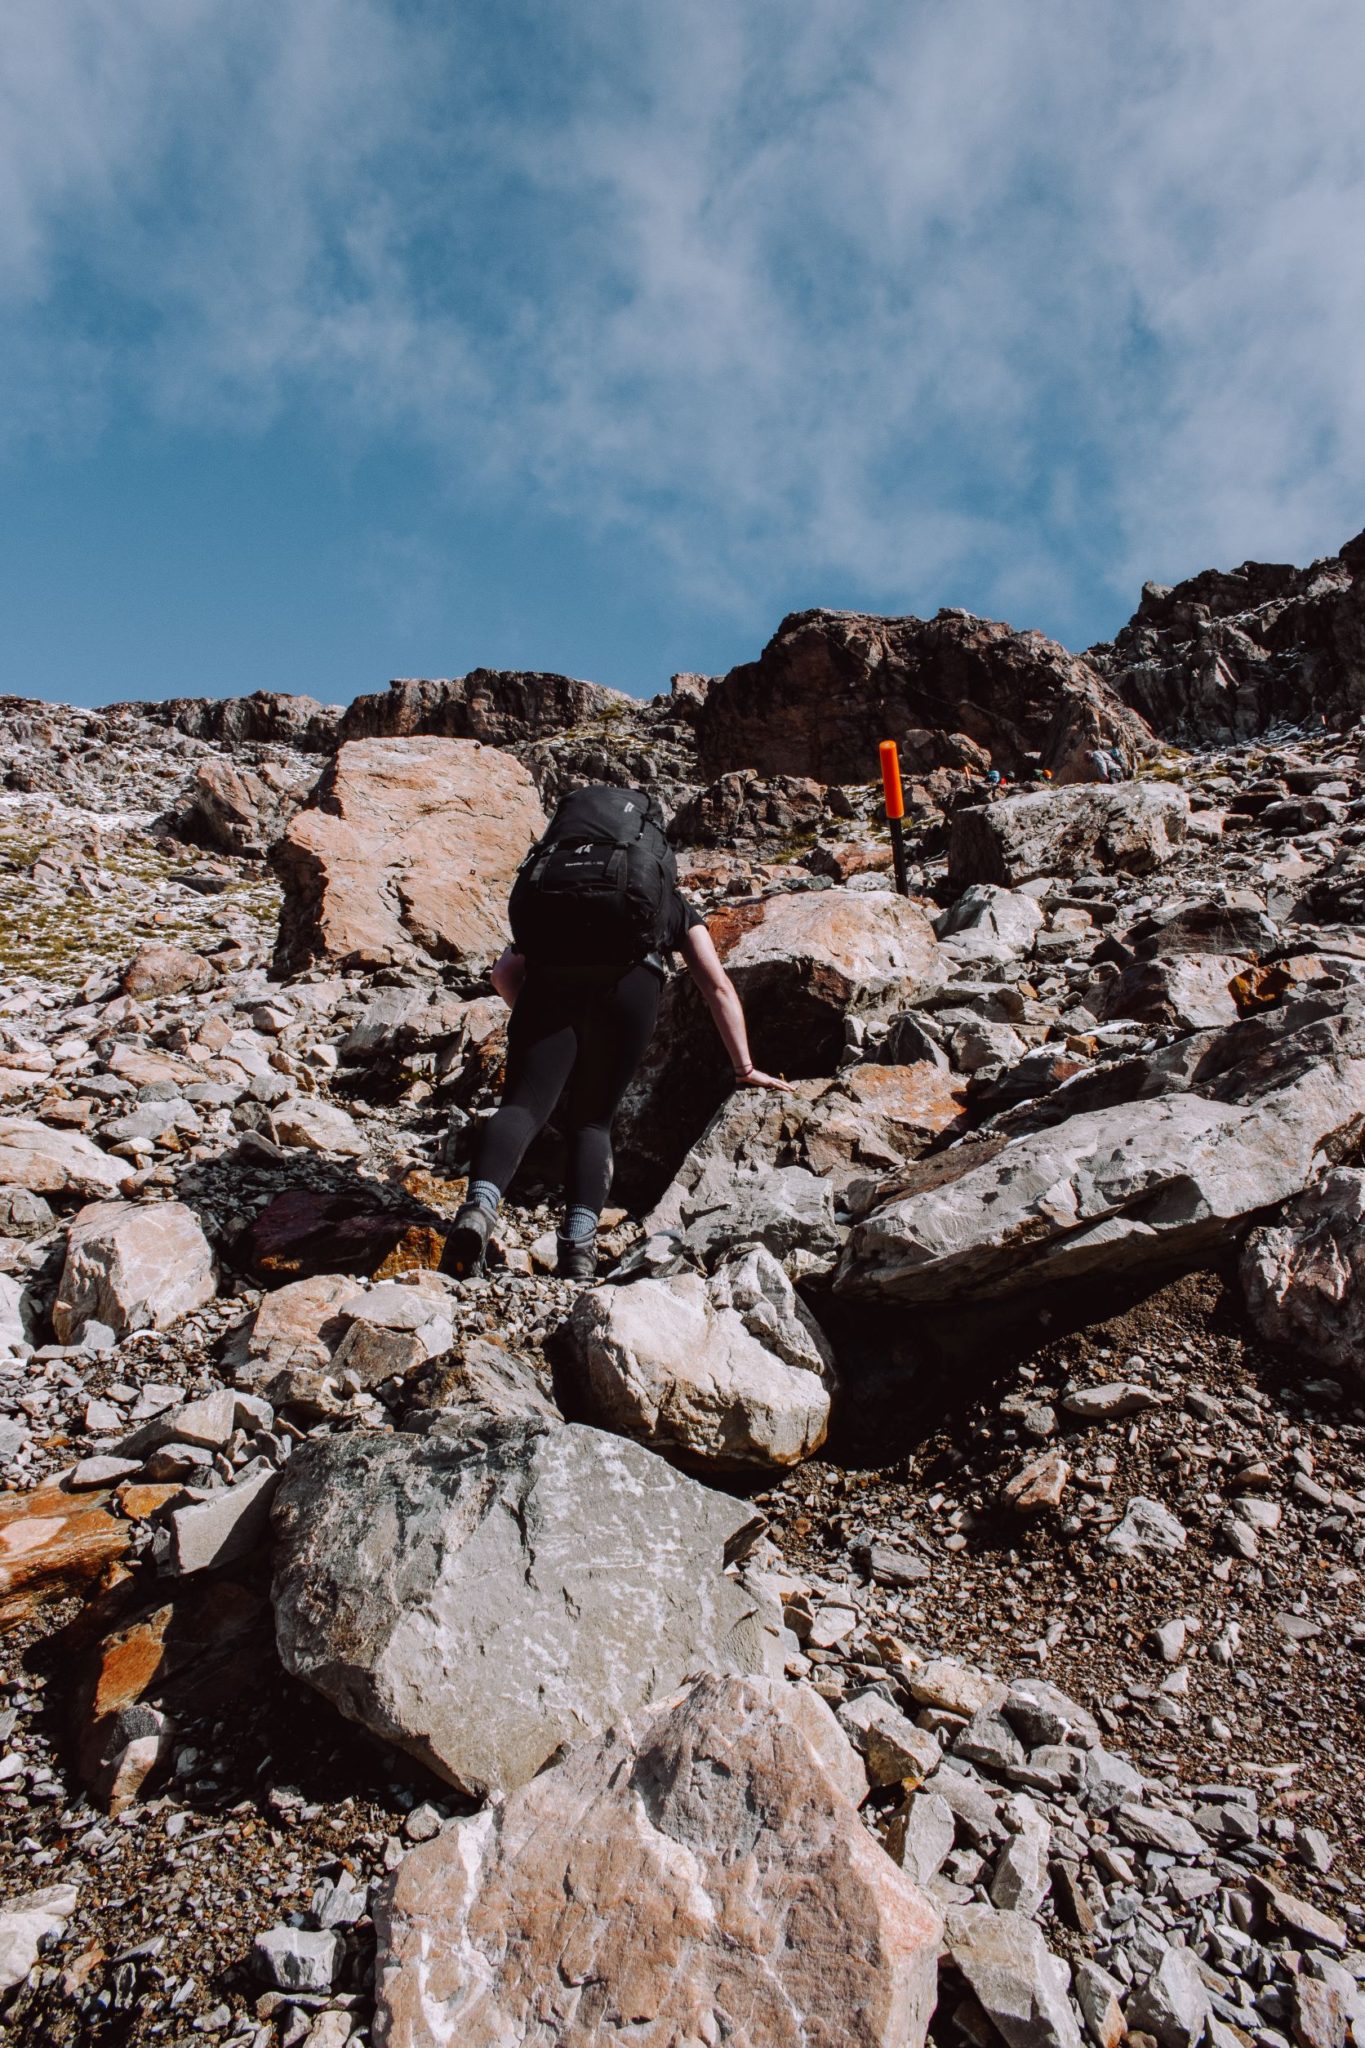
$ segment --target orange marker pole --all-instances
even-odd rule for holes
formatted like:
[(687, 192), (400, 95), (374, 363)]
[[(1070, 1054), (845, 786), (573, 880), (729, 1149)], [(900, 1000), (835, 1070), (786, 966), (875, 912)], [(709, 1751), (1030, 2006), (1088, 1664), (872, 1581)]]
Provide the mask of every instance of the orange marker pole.
[(896, 889), (903, 896), (908, 896), (909, 891), (903, 831), (904, 803), (896, 742), (886, 739), (879, 747), (885, 798), (885, 807), (891, 835)]

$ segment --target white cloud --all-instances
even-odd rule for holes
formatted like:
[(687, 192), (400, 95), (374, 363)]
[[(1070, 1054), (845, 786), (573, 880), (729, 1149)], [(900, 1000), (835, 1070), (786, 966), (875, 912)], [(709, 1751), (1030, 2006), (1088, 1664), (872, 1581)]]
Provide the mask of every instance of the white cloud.
[(891, 605), (973, 600), (1016, 616), (1066, 618), (1104, 586), (1118, 617), (1143, 575), (1173, 576), (1250, 553), (1306, 559), (1365, 523), (1359, 484), (1365, 447), (1365, 270), (1359, 258), (1364, 145), (1357, 114), (1365, 19), (1353, 0), (1210, 0), (1133, 9), (1116, 0), (918, 0), (677, 0), (667, 9), (603, 0), (577, 10), (414, 6), (373, 0), (9, 0), (0, 40), (0, 326), (17, 430), (84, 435), (131, 402), (172, 423), (253, 429), (291, 406), (316, 410), (356, 445), (408, 436), (496, 490), (545, 499), (578, 521), (628, 522), (709, 606), (834, 585)]

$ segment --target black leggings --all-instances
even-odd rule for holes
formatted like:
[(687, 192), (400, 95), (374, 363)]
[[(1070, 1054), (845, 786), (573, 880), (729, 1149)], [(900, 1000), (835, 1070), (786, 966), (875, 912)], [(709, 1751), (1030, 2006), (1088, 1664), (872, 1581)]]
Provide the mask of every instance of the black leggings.
[(548, 1120), (568, 1082), (566, 1204), (601, 1212), (613, 1175), (610, 1123), (655, 1028), (661, 983), (653, 968), (640, 964), (608, 986), (569, 983), (547, 971), (529, 968), (509, 1024), (506, 1083), (500, 1108), (484, 1126), (477, 1145), (470, 1179), (490, 1181), (505, 1193), (529, 1145)]

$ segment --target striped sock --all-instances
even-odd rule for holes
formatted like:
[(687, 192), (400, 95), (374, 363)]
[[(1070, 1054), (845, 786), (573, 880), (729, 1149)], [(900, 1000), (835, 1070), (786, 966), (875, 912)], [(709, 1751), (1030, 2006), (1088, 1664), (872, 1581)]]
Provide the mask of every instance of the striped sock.
[(562, 1240), (568, 1243), (581, 1244), (589, 1243), (595, 1236), (598, 1220), (597, 1212), (585, 1206), (575, 1205), (567, 1210), (562, 1228), (559, 1234)]
[(484, 1210), (491, 1216), (496, 1216), (501, 1202), (501, 1192), (497, 1185), (487, 1180), (477, 1179), (470, 1182), (467, 1192), (466, 1200), (469, 1205), (478, 1207)]

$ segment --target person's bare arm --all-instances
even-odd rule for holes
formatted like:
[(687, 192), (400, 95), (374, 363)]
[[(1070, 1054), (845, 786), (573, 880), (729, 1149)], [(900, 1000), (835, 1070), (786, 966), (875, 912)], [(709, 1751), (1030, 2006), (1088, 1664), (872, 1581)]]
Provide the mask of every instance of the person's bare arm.
[(513, 1006), (525, 979), (526, 963), (523, 955), (509, 945), (492, 968), (490, 978), (495, 991), (509, 1007)]
[(700, 991), (732, 1064), (736, 1085), (791, 1091), (787, 1081), (764, 1073), (753, 1065), (741, 1000), (720, 961), (705, 925), (696, 925), (686, 932), (681, 947), (690, 975)]

